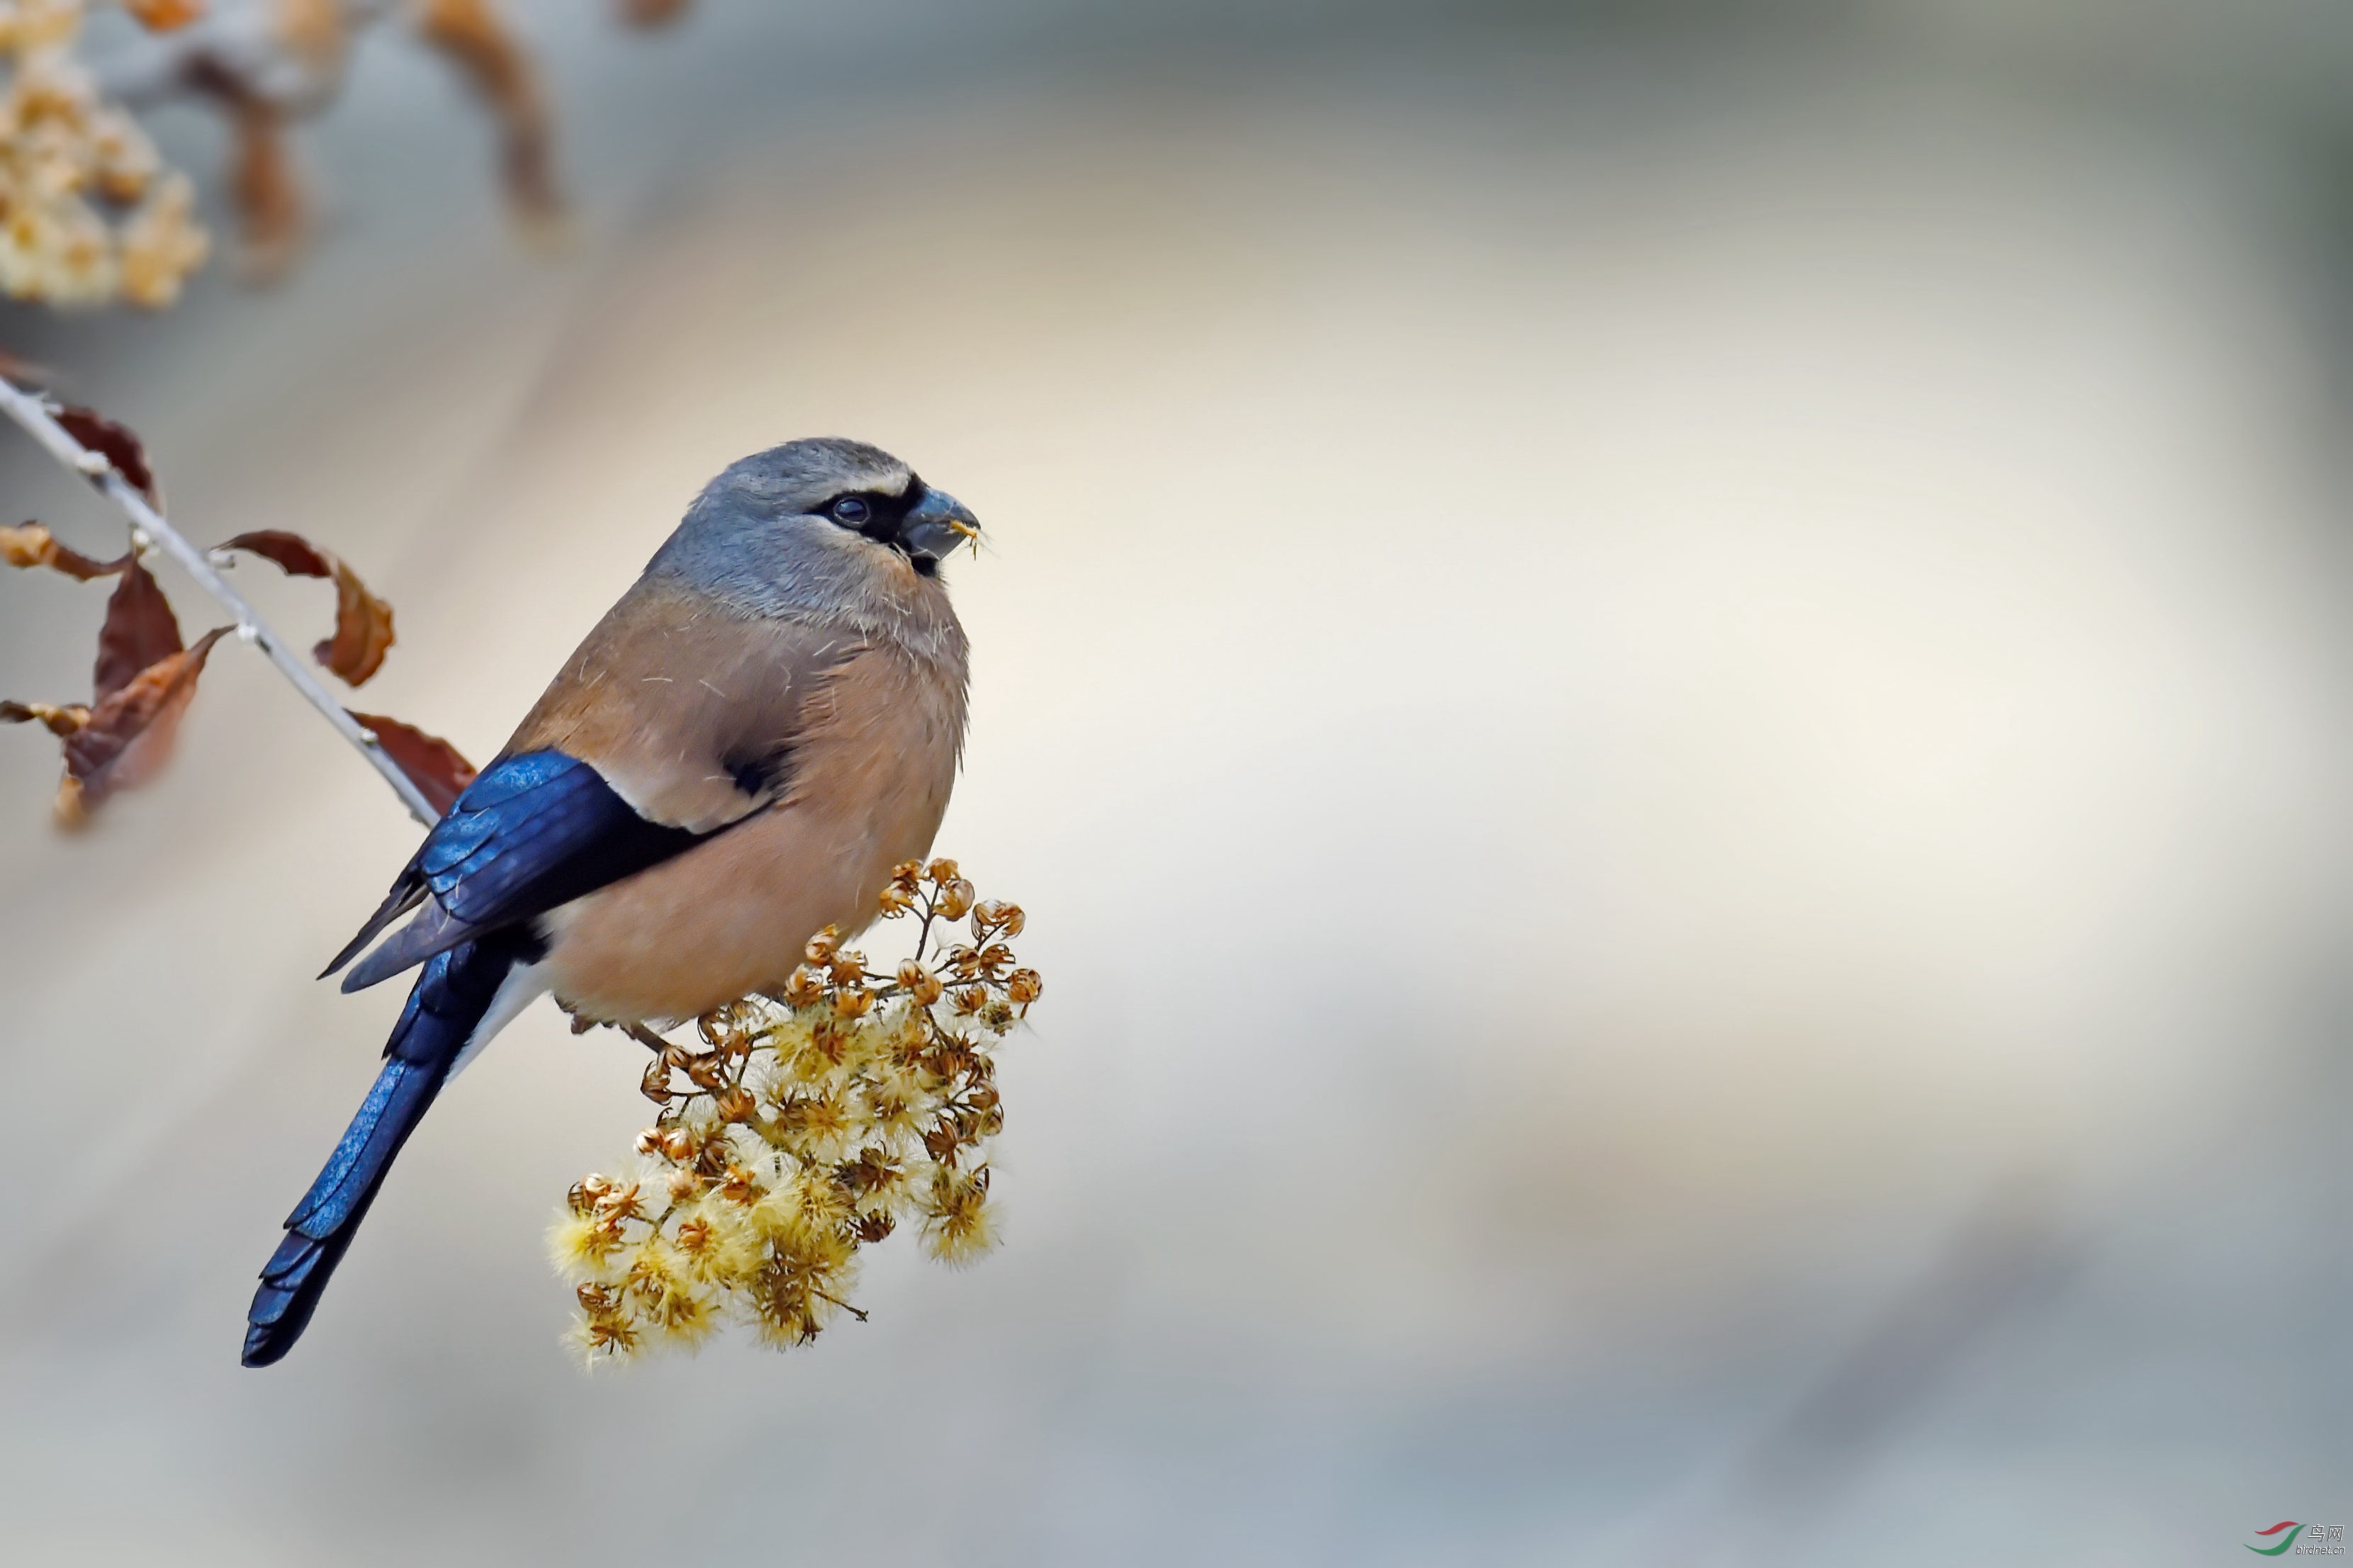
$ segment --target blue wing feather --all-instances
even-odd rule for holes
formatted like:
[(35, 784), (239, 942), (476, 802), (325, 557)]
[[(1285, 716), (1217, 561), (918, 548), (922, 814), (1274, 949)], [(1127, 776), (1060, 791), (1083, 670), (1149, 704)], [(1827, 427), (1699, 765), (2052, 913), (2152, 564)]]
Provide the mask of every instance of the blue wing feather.
[(270, 1364), (283, 1356), (307, 1326), (322, 1291), (377, 1194), (394, 1160), (437, 1096), (514, 965), (535, 961), (540, 949), (526, 934), (510, 931), (455, 947), (432, 958), (418, 979), (385, 1047), (386, 1064), (311, 1187), (286, 1222), (287, 1232), (262, 1272), (249, 1311), (243, 1361), (248, 1367)]
[(681, 853), (707, 836), (648, 821), (608, 786), (593, 766), (557, 752), (500, 758), (461, 795), (397, 879), (385, 902), (327, 973), (334, 973), (401, 916), (422, 907), (422, 913), (353, 967), (344, 989), (369, 984), (422, 963), (424, 967), (389, 1041), (380, 1077), (311, 1187), (287, 1222), (287, 1234), (264, 1268), (249, 1313), (244, 1363), (265, 1366), (283, 1356), (301, 1332), (397, 1153), (464, 1053), (510, 972), (544, 953), (532, 923), (541, 913)]
[(345, 990), (362, 989), (483, 932), (515, 925), (677, 855), (708, 836), (645, 819), (612, 789), (592, 765), (558, 752), (540, 752), (496, 760), (461, 795), (400, 875), (383, 906), (326, 973), (333, 973), (394, 921), (430, 898), (440, 907), (387, 942), (347, 977)]

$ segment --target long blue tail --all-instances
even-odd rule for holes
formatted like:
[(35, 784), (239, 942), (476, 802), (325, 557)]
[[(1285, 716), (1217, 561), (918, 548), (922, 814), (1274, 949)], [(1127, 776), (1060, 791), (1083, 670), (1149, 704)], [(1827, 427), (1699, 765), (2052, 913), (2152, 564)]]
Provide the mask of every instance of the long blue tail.
[(464, 942), (427, 962), (386, 1045), (385, 1067), (321, 1173), (286, 1224), (288, 1233), (264, 1268), (251, 1305), (242, 1358), (246, 1366), (266, 1366), (282, 1359), (306, 1328), (322, 1292), (401, 1148), (432, 1103), (513, 964), (527, 956), (533, 940), (522, 931), (505, 931)]

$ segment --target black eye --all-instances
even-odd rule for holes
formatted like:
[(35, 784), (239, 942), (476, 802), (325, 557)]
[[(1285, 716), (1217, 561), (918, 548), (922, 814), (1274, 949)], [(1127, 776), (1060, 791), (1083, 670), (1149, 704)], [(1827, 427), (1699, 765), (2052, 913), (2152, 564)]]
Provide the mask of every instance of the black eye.
[(861, 525), (870, 520), (871, 513), (870, 506), (865, 500), (854, 496), (845, 496), (835, 500), (830, 507), (831, 515), (839, 521), (852, 526)]

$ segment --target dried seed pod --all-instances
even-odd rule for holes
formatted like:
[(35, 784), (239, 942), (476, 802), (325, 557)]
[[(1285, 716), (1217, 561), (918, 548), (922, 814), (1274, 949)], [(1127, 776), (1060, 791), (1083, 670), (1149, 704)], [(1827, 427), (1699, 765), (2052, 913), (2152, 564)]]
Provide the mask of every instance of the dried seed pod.
[(896, 977), (899, 983), (918, 1004), (928, 1006), (937, 1002), (944, 993), (944, 984), (930, 970), (916, 961), (909, 960), (900, 964)]
[[(639, 1194), (598, 1179), (569, 1194), (575, 1215), (554, 1240), (568, 1266), (600, 1281), (603, 1294), (583, 1299), (574, 1341), (594, 1353), (625, 1357), (664, 1344), (692, 1345), (723, 1316), (751, 1321), (776, 1345), (812, 1340), (839, 1311), (860, 1249), (917, 1222), (925, 1251), (951, 1262), (974, 1258), (990, 1245), (988, 1145), (1007, 1119), (989, 1050), (1043, 989), (1036, 971), (1019, 967), (1008, 942), (1023, 921), (1018, 905), (979, 900), (951, 861), (894, 867), (881, 909), (958, 913), (957, 928), (928, 927), (922, 959), (886, 960), (887, 982), (832, 929), (815, 937), (781, 995), (752, 997), (699, 1018), (697, 1049), (665, 1048), (645, 1083), (663, 1092), (664, 1118), (637, 1143), (667, 1163)], [(932, 951), (932, 936), (972, 939)]]
[[(659, 1104), (668, 1104), (674, 1096), (670, 1085), (670, 1068), (659, 1059), (649, 1066), (642, 1077), (639, 1089), (642, 1095)], [(640, 1139), (640, 1152), (650, 1152)]]
[(870, 1194), (881, 1190), (897, 1179), (900, 1173), (896, 1165), (892, 1163), (886, 1151), (868, 1147), (857, 1160), (842, 1163), (836, 1168), (836, 1175), (842, 1185), (854, 1194)]
[(999, 931), (1008, 936), (1019, 936), (1026, 924), (1026, 916), (1018, 906), (1004, 900), (987, 900), (973, 907), (974, 926), (976, 936)]

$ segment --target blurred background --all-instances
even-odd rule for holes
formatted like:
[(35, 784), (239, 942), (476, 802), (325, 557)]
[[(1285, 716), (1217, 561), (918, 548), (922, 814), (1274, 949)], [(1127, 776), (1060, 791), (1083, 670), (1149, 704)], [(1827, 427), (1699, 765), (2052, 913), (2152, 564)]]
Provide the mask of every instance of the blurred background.
[[(1027, 909), (1047, 999), (1006, 1053), (1000, 1250), (966, 1272), (876, 1248), (851, 1322), (783, 1357), (726, 1338), (698, 1357), (585, 1375), (558, 1342), (571, 1308), (541, 1243), (568, 1183), (618, 1163), (645, 1119), (638, 1047), (534, 1010), (457, 1085), (417, 1135), (301, 1351), (267, 1374), (235, 1364), (250, 1279), (367, 1082), (400, 996), (311, 983), (416, 842), (396, 803), (258, 658), (216, 656), (169, 774), (72, 838), (47, 826), (56, 750), (35, 730), (0, 732), (0, 1071), (10, 1084), (0, 1309), (0, 1555), (100, 1563), (641, 1563), (694, 1557), (883, 1564), (2223, 1563), (2275, 1521), (2353, 1523), (2353, 984), (2348, 984), (2353, 596), (2353, 12), (2309, 0), (1825, 0), (1799, 6), (706, 1), (649, 37), (575, 0), (512, 5), (553, 94), (574, 234), (553, 260), (514, 242), (487, 170), (489, 132), (442, 69), (385, 36), (300, 146), (320, 205), (313, 248), (274, 290), (215, 266), (164, 315), (0, 313), (5, 344), (142, 432), (192, 535), (293, 527), (350, 557), (398, 609), (401, 643), (367, 698), (485, 756), (717, 468), (793, 435), (849, 433), (892, 448), (979, 511), (993, 548), (951, 571), (977, 654), (968, 763), (939, 847)], [(16, 574), (0, 583), (0, 691), (79, 697), (104, 591)], [(13, 431), (0, 431), (0, 506), (105, 554), (118, 522)], [(237, 579), (291, 635), (325, 623), (324, 591), (248, 566)], [(215, 121), (171, 109), (153, 123), (218, 203)]]

